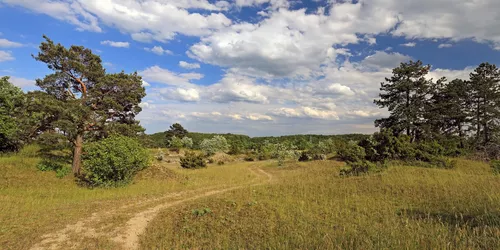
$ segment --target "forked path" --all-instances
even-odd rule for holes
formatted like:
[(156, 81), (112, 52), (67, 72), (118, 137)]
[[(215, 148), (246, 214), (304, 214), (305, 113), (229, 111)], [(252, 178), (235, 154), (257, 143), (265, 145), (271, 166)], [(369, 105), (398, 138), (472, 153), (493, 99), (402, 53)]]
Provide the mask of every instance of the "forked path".
[[(64, 229), (42, 236), (42, 241), (34, 245), (31, 249), (35, 250), (44, 249), (79, 249), (81, 246), (78, 240), (84, 238), (89, 238), (110, 239), (117, 244), (117, 248), (126, 249), (137, 249), (139, 246), (139, 238), (145, 231), (149, 223), (163, 210), (187, 202), (206, 197), (211, 196), (246, 187), (260, 185), (272, 182), (273, 176), (256, 166), (252, 166), (247, 169), (256, 176), (252, 181), (245, 184), (222, 188), (201, 189), (172, 193), (161, 197), (123, 206), (114, 210), (101, 213), (95, 213), (90, 217), (73, 224), (67, 225)], [(128, 219), (126, 223), (115, 225), (115, 216), (126, 216)], [(112, 229), (109, 228), (111, 224)]]

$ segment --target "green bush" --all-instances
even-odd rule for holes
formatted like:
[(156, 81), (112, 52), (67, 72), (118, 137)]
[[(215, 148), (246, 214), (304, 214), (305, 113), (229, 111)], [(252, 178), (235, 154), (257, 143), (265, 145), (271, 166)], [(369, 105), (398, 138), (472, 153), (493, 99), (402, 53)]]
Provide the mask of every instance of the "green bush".
[(56, 172), (56, 177), (61, 178), (62, 178), (67, 175), (71, 172), (71, 170), (70, 166), (66, 165), (55, 160), (43, 159), (45, 160), (43, 160), (37, 164), (37, 168), (41, 171), (52, 171)]
[(340, 159), (349, 163), (350, 162), (357, 162), (364, 161), (365, 159), (366, 154), (364, 148), (357, 145), (355, 142), (351, 141), (352, 142), (347, 143), (338, 149), (338, 155)]
[(148, 152), (137, 140), (123, 136), (116, 136), (88, 144), (84, 146), (83, 165), (82, 169), (83, 173), (80, 177), (81, 183), (93, 187), (103, 187), (124, 185), (130, 183), (137, 172), (144, 169), (149, 166), (150, 156)]
[(244, 159), (244, 161), (254, 161), (255, 160), (254, 157), (250, 156), (245, 156)]
[(309, 153), (310, 152), (304, 151), (302, 153), (301, 151), (300, 157), (299, 155), (298, 161), (302, 162), (306, 162), (312, 160), (312, 158)]
[(185, 156), (180, 158), (180, 164), (182, 168), (191, 169), (195, 169), (202, 168), (206, 167), (205, 157), (201, 154), (198, 154), (194, 152), (190, 151), (189, 151), (187, 152), (186, 152)]
[(494, 174), (500, 174), (500, 160), (492, 160), (490, 163), (490, 165), (492, 169)]
[(364, 160), (361, 161), (351, 162), (348, 163), (348, 168), (341, 169), (340, 171), (340, 175), (343, 176), (358, 176), (372, 172), (379, 172), (386, 168), (386, 164), (381, 162), (375, 163)]

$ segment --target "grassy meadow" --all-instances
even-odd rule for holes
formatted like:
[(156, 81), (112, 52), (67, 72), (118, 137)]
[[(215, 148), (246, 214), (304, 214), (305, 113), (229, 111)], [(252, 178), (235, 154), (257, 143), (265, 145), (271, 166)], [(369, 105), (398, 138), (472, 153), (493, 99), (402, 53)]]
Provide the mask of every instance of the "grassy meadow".
[[(110, 216), (92, 225), (102, 232), (97, 236), (70, 234), (71, 245), (58, 245), (59, 249), (127, 249), (109, 238), (116, 236), (106, 231), (113, 227), (119, 227), (139, 212), (162, 203), (186, 198), (186, 201), (161, 209), (139, 237), (139, 249), (393, 249), (500, 249), (500, 176), (493, 175), (487, 163), (459, 159), (457, 168), (450, 170), (391, 165), (386, 171), (359, 177), (339, 177), (339, 171), (345, 163), (334, 161), (290, 162), (279, 168), (276, 161), (234, 162), (219, 166), (213, 163), (205, 169), (187, 170), (179, 168), (178, 163), (154, 162), (152, 166), (138, 175), (133, 184), (122, 188), (104, 189), (89, 189), (78, 187), (69, 175), (59, 180), (53, 172), (40, 172), (36, 167), (38, 160), (35, 149), (29, 147), (20, 153), (0, 157), (0, 249), (27, 249), (43, 240), (42, 236), (95, 214), (110, 212)], [(225, 192), (196, 196), (210, 190), (231, 189)], [(131, 204), (130, 208), (114, 212), (118, 208)], [(169, 194), (180, 194), (175, 198), (164, 198)]]

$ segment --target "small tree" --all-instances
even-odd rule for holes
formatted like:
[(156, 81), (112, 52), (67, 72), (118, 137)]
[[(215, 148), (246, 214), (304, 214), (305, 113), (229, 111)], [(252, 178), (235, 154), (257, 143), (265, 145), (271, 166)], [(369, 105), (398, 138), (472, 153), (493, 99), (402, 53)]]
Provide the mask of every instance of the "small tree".
[(184, 148), (192, 148), (193, 146), (193, 140), (191, 138), (187, 137), (183, 137), (181, 140), (182, 144)]
[(167, 131), (165, 133), (165, 137), (168, 145), (169, 142), (174, 136), (178, 138), (184, 138), (188, 133), (188, 132), (181, 124), (177, 123), (171, 125)]
[(182, 168), (193, 169), (202, 168), (206, 167), (206, 164), (205, 159), (202, 154), (197, 154), (191, 151), (188, 151), (185, 156), (180, 158), (180, 164)]
[(202, 141), (200, 145), (200, 149), (207, 155), (212, 155), (218, 152), (223, 152), (225, 153), (229, 151), (229, 145), (227, 141), (223, 136), (219, 135), (215, 136), (211, 139), (206, 139)]

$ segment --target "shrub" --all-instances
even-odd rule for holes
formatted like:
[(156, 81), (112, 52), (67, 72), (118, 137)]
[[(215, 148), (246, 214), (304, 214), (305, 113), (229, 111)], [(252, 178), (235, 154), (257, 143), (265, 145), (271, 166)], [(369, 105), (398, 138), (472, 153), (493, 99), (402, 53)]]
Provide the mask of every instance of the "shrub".
[(250, 162), (255, 160), (254, 157), (250, 156), (245, 156), (244, 159), (244, 161), (249, 161)]
[(370, 172), (379, 172), (383, 169), (386, 168), (386, 164), (381, 162), (377, 163), (374, 163), (364, 160), (361, 161), (351, 162), (348, 163), (348, 168), (342, 169), (340, 171), (340, 175), (343, 176), (359, 176), (364, 174), (368, 174)]
[(207, 139), (203, 140), (200, 144), (200, 149), (208, 156), (213, 155), (218, 152), (223, 152), (225, 153), (229, 151), (229, 145), (226, 139), (222, 136), (216, 135), (218, 136), (215, 136), (211, 139)]
[(223, 165), (226, 163), (223, 161), (219, 161), (218, 160), (217, 165)]
[(155, 157), (157, 161), (161, 161), (163, 160), (165, 156), (164, 152), (160, 149), (158, 149), (157, 154), (156, 153)]
[(65, 164), (59, 162), (55, 160), (50, 160), (46, 159), (44, 160), (43, 160), (37, 164), (37, 168), (41, 171), (52, 171), (56, 172), (56, 177), (61, 178), (62, 178), (67, 175), (71, 172), (71, 167)]
[(302, 151), (304, 152), (301, 152), (300, 156), (298, 160), (298, 161), (303, 162), (309, 161), (313, 158), (308, 154), (310, 153), (306, 151)]
[(80, 177), (82, 183), (92, 187), (101, 186), (105, 187), (110, 186), (118, 186), (128, 184), (133, 178), (137, 172), (146, 168), (149, 164), (149, 153), (137, 140), (123, 136), (115, 136), (88, 144), (84, 146), (83, 165), (83, 173)]
[(350, 162), (357, 162), (364, 161), (365, 159), (366, 154), (364, 148), (359, 146), (355, 143), (355, 142), (351, 141), (350, 142), (346, 144), (338, 149), (338, 155), (340, 159), (349, 163)]
[(206, 167), (206, 164), (204, 156), (202, 154), (198, 154), (194, 152), (190, 151), (186, 152), (185, 156), (180, 158), (180, 164), (182, 168), (191, 169), (195, 169), (202, 168)]
[(500, 160), (492, 160), (490, 163), (490, 165), (494, 174), (500, 174)]

